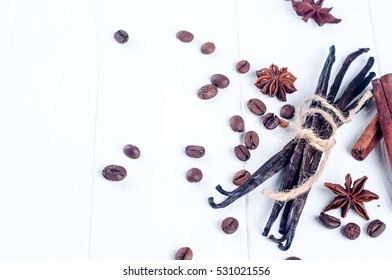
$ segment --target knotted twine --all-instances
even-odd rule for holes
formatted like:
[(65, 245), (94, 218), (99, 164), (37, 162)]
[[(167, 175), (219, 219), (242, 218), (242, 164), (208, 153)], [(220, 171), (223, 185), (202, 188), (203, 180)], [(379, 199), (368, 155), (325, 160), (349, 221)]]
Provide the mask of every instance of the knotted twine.
[[(359, 100), (357, 105), (349, 111), (348, 117), (344, 116), (342, 112), (332, 105), (324, 98), (318, 95), (314, 95), (307, 98), (300, 104), (299, 111), (296, 118), (295, 138), (305, 140), (312, 146), (323, 153), (322, 158), (315, 173), (300, 185), (288, 191), (277, 192), (275, 193), (268, 189), (262, 190), (262, 193), (278, 201), (287, 201), (295, 198), (302, 194), (303, 194), (310, 190), (313, 185), (321, 175), (326, 165), (332, 149), (336, 142), (336, 141), (333, 137), (337, 130), (338, 125), (333, 116), (333, 114), (344, 124), (351, 122), (354, 116), (373, 95), (371, 91), (367, 91)], [(320, 114), (331, 127), (331, 135), (329, 139), (322, 139), (310, 128), (304, 128), (303, 123), (308, 115)], [(310, 108), (303, 113), (302, 112), (304, 106), (308, 103), (314, 101), (318, 102), (326, 109), (314, 108)]]

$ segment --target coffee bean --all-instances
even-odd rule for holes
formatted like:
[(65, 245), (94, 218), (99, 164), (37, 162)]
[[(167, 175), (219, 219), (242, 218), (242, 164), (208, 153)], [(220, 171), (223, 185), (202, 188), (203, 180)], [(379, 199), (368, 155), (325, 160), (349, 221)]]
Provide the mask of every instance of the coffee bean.
[(291, 257), (288, 257), (284, 260), (301, 260), (301, 258), (294, 256), (289, 256)]
[(347, 238), (351, 240), (354, 240), (358, 238), (360, 234), (360, 226), (355, 223), (348, 223), (344, 228), (344, 233)]
[(203, 146), (195, 145), (188, 145), (187, 147), (186, 145), (185, 152), (187, 156), (194, 158), (200, 158), (204, 156), (205, 154), (205, 148)]
[(263, 101), (260, 100), (256, 98), (255, 98), (248, 100), (247, 105), (248, 109), (253, 113), (260, 116), (263, 115), (266, 111), (266, 106)]
[(192, 260), (193, 256), (193, 251), (188, 247), (180, 247), (182, 248), (178, 249), (175, 255), (175, 260)]
[(187, 171), (186, 178), (189, 182), (194, 183), (200, 182), (202, 180), (203, 176), (202, 171), (198, 168), (192, 168)]
[(140, 157), (140, 150), (137, 146), (130, 144), (128, 144), (124, 146), (123, 151), (126, 156), (132, 159), (136, 159)]
[(241, 160), (242, 161), (247, 161), (250, 157), (251, 156), (250, 152), (247, 147), (241, 144), (234, 148), (234, 152), (237, 158)]
[(242, 60), (240, 61), (236, 64), (236, 68), (237, 72), (241, 73), (242, 74), (247, 73), (249, 71), (250, 67), (250, 65), (248, 61), (246, 60)]
[(210, 54), (214, 52), (216, 48), (214, 43), (212, 42), (208, 42), (204, 43), (201, 47), (201, 52), (204, 54)]
[(114, 33), (114, 37), (117, 42), (123, 44), (127, 42), (129, 38), (129, 36), (127, 32), (123, 30), (118, 30), (118, 31)]
[(366, 230), (369, 236), (373, 238), (375, 238), (382, 234), (385, 231), (386, 227), (385, 223), (381, 221), (378, 219), (376, 219), (369, 223)]
[(259, 144), (259, 138), (258, 134), (254, 131), (248, 131), (244, 134), (243, 138), (244, 144), (248, 149), (253, 150), (257, 148)]
[(262, 118), (262, 122), (265, 127), (266, 128), (270, 130), (274, 129), (275, 128), (279, 125), (279, 117), (272, 113), (268, 113)]
[(214, 97), (218, 94), (218, 89), (215, 85), (211, 84), (209, 84), (202, 87), (198, 90), (197, 94), (200, 99), (206, 100), (210, 99)]
[(338, 228), (341, 224), (341, 221), (337, 218), (327, 214), (325, 212), (321, 212), (319, 216), (319, 219), (324, 226), (330, 229)]
[(194, 35), (190, 32), (185, 30), (181, 30), (176, 33), (176, 37), (182, 42), (186, 43), (190, 42), (194, 39)]
[(233, 217), (228, 217), (224, 219), (221, 224), (221, 229), (222, 229), (224, 233), (228, 234), (232, 234), (237, 231), (237, 230), (239, 227), (239, 223), (237, 219)]
[(241, 186), (242, 185), (251, 177), (251, 173), (248, 171), (243, 169), (236, 172), (232, 179), (232, 183), (237, 186)]
[(283, 118), (288, 119), (292, 119), (294, 117), (295, 113), (295, 107), (292, 105), (288, 104), (281, 107), (280, 112), (280, 116)]
[(221, 74), (215, 74), (211, 76), (211, 83), (214, 84), (217, 88), (221, 88), (222, 89), (228, 87), (230, 83), (230, 80), (225, 75)]
[(119, 165), (108, 165), (102, 170), (102, 174), (105, 179), (112, 181), (120, 181), (124, 179), (127, 175), (127, 172), (125, 168)]
[(235, 115), (230, 118), (230, 126), (234, 132), (243, 132), (245, 124), (244, 125), (244, 120), (241, 116), (237, 115)]

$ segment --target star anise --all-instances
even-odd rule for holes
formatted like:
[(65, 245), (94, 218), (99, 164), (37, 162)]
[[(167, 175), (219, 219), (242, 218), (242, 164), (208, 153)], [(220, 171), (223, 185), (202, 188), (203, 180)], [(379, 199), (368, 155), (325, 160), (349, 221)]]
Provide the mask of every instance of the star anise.
[(270, 68), (263, 68), (255, 73), (258, 78), (255, 84), (258, 89), (264, 94), (268, 94), (272, 97), (277, 96), (278, 99), (282, 101), (286, 101), (286, 93), (292, 93), (297, 90), (294, 85), (294, 82), (297, 78), (291, 73), (287, 71), (287, 66), (280, 69), (277, 65), (271, 64)]
[(345, 188), (338, 184), (324, 183), (324, 186), (330, 189), (334, 193), (338, 195), (323, 211), (325, 212), (334, 209), (341, 208), (341, 215), (344, 219), (352, 206), (356, 212), (361, 216), (367, 220), (369, 220), (369, 217), (365, 208), (364, 202), (368, 202), (379, 198), (377, 194), (364, 189), (364, 186), (368, 178), (365, 176), (355, 181), (352, 187), (352, 179), (350, 174), (347, 174), (345, 178)]
[(314, 0), (304, 0), (299, 2), (294, 0), (292, 0), (292, 6), (295, 11), (297, 15), (302, 16), (303, 21), (307, 22), (309, 18), (313, 18), (320, 27), (326, 23), (338, 23), (342, 20), (336, 18), (329, 13), (333, 8), (322, 8), (324, 0), (318, 0), (315, 4)]

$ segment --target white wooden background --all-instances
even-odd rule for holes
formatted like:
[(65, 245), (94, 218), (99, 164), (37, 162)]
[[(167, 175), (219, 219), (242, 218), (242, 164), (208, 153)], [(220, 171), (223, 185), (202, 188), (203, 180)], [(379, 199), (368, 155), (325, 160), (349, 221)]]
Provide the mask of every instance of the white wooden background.
[[(272, 63), (287, 67), (298, 78), (295, 84), (298, 91), (288, 96), (288, 102), (296, 106), (313, 92), (330, 46), (336, 45), (335, 75), (346, 55), (362, 47), (370, 47), (371, 51), (357, 59), (348, 74), (351, 79), (371, 55), (377, 59), (373, 69), (378, 76), (392, 72), (392, 51), (390, 35), (392, 2), (385, 0), (325, 0), (325, 7), (333, 7), (332, 14), (342, 19), (341, 23), (319, 27), (311, 20), (306, 24), (293, 10), (289, 1), (278, 0), (152, 1), (99, 0), (71, 1), (4, 1), (0, 2), (0, 171), (0, 259), (142, 259), (171, 260), (179, 247), (188, 246), (194, 250), (194, 259), (283, 259), (292, 255), (307, 259), (387, 259), (392, 257), (392, 206), (389, 194), (392, 184), (387, 179), (387, 165), (382, 147), (373, 152), (365, 162), (357, 162), (349, 155), (350, 148), (375, 112), (374, 103), (355, 117), (353, 122), (342, 127), (336, 135), (337, 142), (325, 171), (310, 193), (291, 248), (285, 253), (261, 233), (268, 218), (273, 202), (259, 193), (263, 187), (275, 189), (280, 176), (276, 176), (248, 195), (225, 209), (214, 210), (207, 204), (207, 198), (224, 199), (214, 189), (217, 184), (232, 190), (231, 176), (238, 170), (244, 168), (253, 172), (292, 137), (292, 128), (267, 131), (246, 107), (246, 100), (260, 97), (267, 105), (268, 111), (277, 113), (284, 103), (260, 94), (255, 85), (255, 71)], [(318, 223), (317, 216), (335, 195), (321, 185), (326, 181), (343, 183), (346, 173), (351, 173), (354, 179), (368, 175), (367, 188), (380, 195), (380, 199), (366, 204), (371, 219), (382, 219), (387, 225), (386, 233), (373, 240), (363, 230), (359, 239), (352, 241), (346, 239), (339, 230), (327, 230)], [(247, 129), (259, 132), (261, 143), (248, 162), (244, 163), (235, 158), (232, 149), (241, 142), (241, 135), (231, 131), (227, 121), (233, 114), (242, 114)], [(214, 73), (223, 73), (231, 79), (230, 86), (208, 101), (199, 100), (195, 93)], [(128, 171), (128, 177), (120, 182), (106, 181), (100, 171), (108, 164), (122, 164)], [(240, 222), (240, 229), (233, 235), (225, 235), (220, 228), (220, 223), (226, 216), (235, 216)], [(191, 159), (184, 154), (184, 147), (190, 144), (204, 145), (207, 154), (201, 159)], [(192, 167), (199, 167), (205, 173), (201, 183), (191, 184), (185, 180), (185, 172)], [(142, 154), (138, 160), (131, 160), (122, 153), (123, 146), (129, 143), (139, 146)], [(193, 32), (196, 39), (185, 45), (174, 36), (182, 28)], [(119, 29), (125, 29), (131, 36), (129, 42), (121, 46), (113, 38), (113, 33)], [(243, 75), (236, 73), (234, 64), (242, 58), (251, 62), (251, 71)], [(200, 45), (206, 41), (213, 41), (217, 47), (216, 52), (210, 55), (200, 54)], [(364, 229), (368, 223), (352, 211), (341, 223), (356, 222)], [(279, 236), (276, 225), (271, 231)], [(338, 217), (340, 212), (336, 210), (330, 213)]]

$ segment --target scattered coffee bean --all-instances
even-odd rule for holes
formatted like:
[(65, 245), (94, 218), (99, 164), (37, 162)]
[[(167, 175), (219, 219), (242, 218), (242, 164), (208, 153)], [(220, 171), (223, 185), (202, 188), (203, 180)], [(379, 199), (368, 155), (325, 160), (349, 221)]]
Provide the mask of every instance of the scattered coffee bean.
[(348, 223), (344, 228), (344, 233), (347, 238), (351, 240), (354, 240), (358, 238), (360, 234), (360, 226), (355, 223)]
[(248, 99), (247, 105), (248, 109), (253, 113), (260, 116), (263, 115), (266, 111), (266, 106), (264, 102), (256, 98), (254, 98), (249, 100)]
[(198, 168), (192, 168), (187, 171), (186, 178), (189, 182), (196, 183), (201, 181), (203, 177), (202, 171)]
[(339, 227), (341, 225), (341, 221), (337, 218), (327, 214), (325, 212), (321, 212), (319, 216), (319, 218), (322, 224), (326, 227), (330, 229), (334, 229)]
[(294, 106), (290, 104), (287, 104), (282, 107), (281, 106), (280, 112), (280, 116), (283, 118), (288, 119), (292, 119), (294, 117), (295, 113), (295, 108)]
[(385, 230), (386, 228), (386, 224), (378, 219), (376, 219), (369, 223), (369, 224), (367, 227), (367, 232), (370, 237), (375, 238), (382, 234)]
[(123, 44), (127, 42), (129, 38), (129, 36), (127, 32), (123, 30), (118, 30), (118, 31), (114, 33), (114, 37), (117, 42)]
[(253, 150), (257, 148), (259, 144), (259, 138), (258, 134), (254, 131), (248, 131), (244, 134), (243, 138), (244, 144), (248, 149)]
[(230, 83), (230, 80), (225, 75), (221, 74), (215, 74), (211, 76), (211, 83), (217, 87), (222, 89), (228, 87)]
[(218, 94), (218, 89), (215, 85), (211, 84), (209, 84), (202, 87), (198, 90), (197, 94), (200, 99), (206, 100), (210, 99), (214, 97)]
[(241, 116), (237, 115), (235, 115), (230, 118), (230, 126), (234, 132), (243, 132), (244, 130), (245, 125), (244, 120)]
[(250, 152), (247, 147), (241, 144), (234, 148), (234, 152), (237, 158), (241, 160), (242, 161), (247, 161), (250, 157), (251, 156)]
[(128, 144), (124, 146), (123, 151), (126, 156), (132, 159), (136, 159), (140, 157), (141, 153), (140, 154), (140, 150), (137, 146), (130, 144)]
[(289, 256), (291, 257), (288, 257), (284, 260), (301, 260), (301, 258), (294, 256)]
[(124, 179), (127, 175), (127, 172), (125, 168), (119, 165), (108, 165), (102, 170), (102, 174), (105, 179), (112, 181), (120, 181)]
[(194, 39), (194, 35), (190, 32), (185, 30), (181, 30), (176, 33), (176, 37), (182, 42), (186, 43), (190, 42)]
[(237, 219), (233, 217), (228, 217), (224, 219), (221, 224), (221, 229), (222, 229), (224, 233), (228, 234), (232, 234), (237, 231), (237, 230), (239, 227), (239, 223)]
[(201, 52), (204, 54), (210, 54), (214, 52), (216, 48), (214, 43), (212, 42), (208, 42), (204, 43), (201, 47)]
[(270, 130), (274, 129), (275, 128), (279, 125), (279, 117), (272, 113), (268, 113), (262, 118), (262, 122), (265, 127), (266, 128)]
[(248, 61), (246, 60), (242, 60), (240, 61), (236, 64), (236, 68), (237, 72), (241, 73), (242, 74), (247, 73), (249, 71), (250, 67), (250, 65)]
[(186, 145), (185, 152), (187, 156), (194, 158), (200, 158), (204, 156), (205, 154), (205, 148), (203, 146), (195, 145), (188, 145), (187, 147)]
[(243, 169), (236, 172), (232, 179), (232, 183), (237, 186), (241, 186), (242, 185), (251, 177), (251, 173), (248, 171)]
[(182, 248), (178, 249), (175, 255), (175, 260), (192, 260), (193, 256), (193, 251), (188, 247), (180, 247)]

